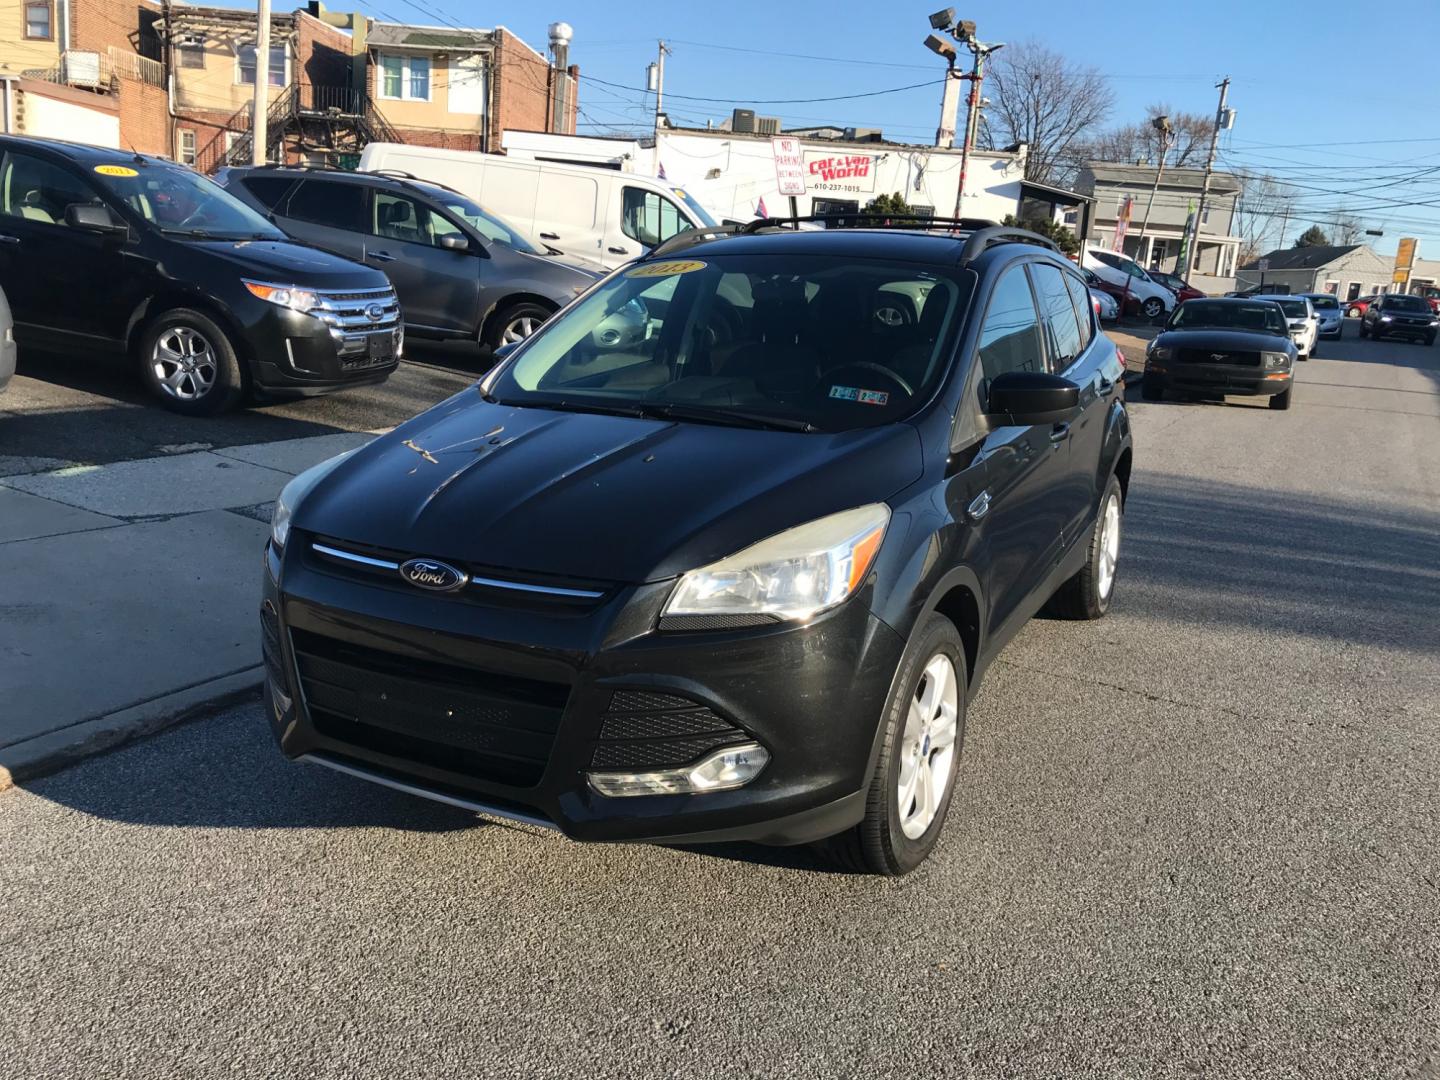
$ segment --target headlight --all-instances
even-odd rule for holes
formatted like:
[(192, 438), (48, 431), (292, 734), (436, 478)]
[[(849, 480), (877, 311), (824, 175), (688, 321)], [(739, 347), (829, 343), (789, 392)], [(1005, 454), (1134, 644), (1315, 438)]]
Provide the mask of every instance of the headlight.
[(1157, 347), (1152, 345), (1147, 351), (1148, 358), (1155, 360), (1164, 361), (1172, 359), (1174, 355), (1173, 348), (1161, 346)]
[(729, 615), (771, 615), (781, 619), (805, 620), (842, 602), (860, 587), (872, 566), (890, 518), (889, 507), (876, 503), (831, 515), (775, 535), (722, 560), (684, 574), (662, 613), (666, 616)]
[(1380, 321), (1384, 321), (1387, 322), (1392, 321), (1392, 316), (1382, 314), (1380, 317)]
[(326, 460), (295, 476), (285, 485), (276, 501), (272, 519), (271, 538), (277, 548), (283, 548), (287, 540), (292, 514), (299, 504), (318, 482), (344, 460), (357, 451), (349, 450)]
[(1276, 352), (1266, 351), (1261, 353), (1263, 368), (1270, 370), (1282, 369), (1289, 365), (1289, 355), (1283, 352)]
[(304, 313), (309, 313), (321, 304), (315, 292), (295, 286), (270, 284), (246, 279), (242, 279), (248, 291), (257, 298)]

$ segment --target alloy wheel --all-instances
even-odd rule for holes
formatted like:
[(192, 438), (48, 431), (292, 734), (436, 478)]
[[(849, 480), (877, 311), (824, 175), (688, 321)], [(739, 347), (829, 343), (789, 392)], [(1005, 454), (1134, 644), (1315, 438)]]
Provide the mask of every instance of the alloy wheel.
[(1101, 534), (1099, 540), (1099, 561), (1096, 585), (1099, 597), (1102, 602), (1108, 598), (1113, 588), (1118, 560), (1121, 526), (1120, 504), (1118, 495), (1112, 493), (1107, 500), (1101, 520)]
[(176, 325), (162, 331), (156, 341), (152, 354), (152, 370), (159, 385), (168, 396), (183, 401), (194, 401), (204, 397), (215, 385), (218, 369), (214, 348), (206, 337), (198, 331), (188, 326)]
[(900, 763), (897, 788), (897, 803), (902, 831), (908, 839), (917, 840), (931, 826), (943, 802), (952, 772), (958, 725), (958, 681), (953, 662), (945, 653), (935, 653), (926, 664), (908, 710), (900, 748)]
[(517, 343), (524, 340), (533, 334), (540, 324), (541, 320), (529, 315), (515, 318), (505, 326), (502, 337), (502, 343), (507, 344)]

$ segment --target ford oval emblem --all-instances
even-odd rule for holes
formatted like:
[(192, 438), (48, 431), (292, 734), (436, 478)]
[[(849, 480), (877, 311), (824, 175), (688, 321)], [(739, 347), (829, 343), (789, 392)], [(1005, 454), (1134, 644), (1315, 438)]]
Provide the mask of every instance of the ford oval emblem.
[(463, 587), (468, 582), (468, 574), (446, 563), (431, 559), (415, 558), (402, 563), (399, 568), (400, 575), (409, 583), (419, 588), (440, 592), (453, 592)]
[(366, 314), (369, 320), (376, 323), (381, 322), (385, 315), (385, 309), (383, 305), (376, 303), (368, 306), (366, 310)]

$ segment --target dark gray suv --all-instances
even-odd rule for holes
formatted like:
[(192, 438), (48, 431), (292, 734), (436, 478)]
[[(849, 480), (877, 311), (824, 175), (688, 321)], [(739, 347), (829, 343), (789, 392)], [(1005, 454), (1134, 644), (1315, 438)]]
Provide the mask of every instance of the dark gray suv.
[(521, 233), (465, 196), (442, 186), (396, 175), (282, 167), (222, 168), (215, 181), (265, 214), (290, 237), (385, 271), (398, 293), (407, 334), (424, 338), (477, 340), (493, 348), (525, 338), (595, 280), (595, 274), (569, 266), (531, 244)]

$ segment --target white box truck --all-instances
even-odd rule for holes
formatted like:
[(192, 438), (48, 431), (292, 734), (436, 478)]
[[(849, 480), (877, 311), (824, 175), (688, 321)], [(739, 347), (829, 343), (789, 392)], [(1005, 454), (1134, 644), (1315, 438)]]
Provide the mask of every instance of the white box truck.
[(582, 263), (614, 268), (636, 257), (679, 232), (692, 227), (714, 227), (717, 223), (700, 203), (682, 189), (656, 179), (616, 170), (510, 158), (500, 155), (389, 143), (371, 143), (364, 149), (359, 164), (360, 171), (401, 173), (454, 188), (526, 234), (534, 243), (554, 249)]

